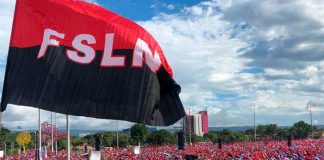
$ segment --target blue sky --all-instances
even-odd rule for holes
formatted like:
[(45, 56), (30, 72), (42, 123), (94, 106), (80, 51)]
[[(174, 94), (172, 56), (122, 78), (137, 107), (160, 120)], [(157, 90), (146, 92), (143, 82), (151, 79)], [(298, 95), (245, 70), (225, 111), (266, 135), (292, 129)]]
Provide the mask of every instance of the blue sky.
[[(164, 51), (165, 55), (174, 71), (175, 79), (182, 87), (181, 98), (186, 110), (196, 111), (207, 109), (210, 117), (209, 126), (242, 126), (253, 125), (253, 106), (257, 105), (257, 124), (276, 123), (280, 125), (292, 125), (295, 121), (303, 120), (309, 123), (309, 112), (304, 108), (309, 100), (314, 101), (313, 116), (314, 124), (324, 124), (324, 47), (323, 43), (324, 37), (324, 4), (321, 0), (307, 1), (299, 0), (286, 2), (275, 0), (264, 1), (254, 0), (207, 0), (203, 1), (185, 0), (167, 0), (163, 1), (153, 0), (88, 0), (130, 19), (142, 26), (152, 34), (159, 43)], [(10, 1), (0, 1), (0, 49), (4, 52), (0, 53), (0, 76), (3, 80), (5, 62), (9, 41), (14, 2)], [(4, 124), (10, 128), (18, 125), (27, 128), (36, 128), (37, 124), (34, 116), (38, 113), (35, 109), (27, 107), (10, 106), (4, 114)], [(107, 129), (115, 127), (115, 121), (97, 119), (82, 117), (72, 117), (72, 128)], [(65, 120), (63, 115), (59, 115), (58, 124), (64, 126)], [(49, 121), (49, 112), (43, 111), (43, 121)], [(120, 127), (125, 128), (132, 124), (127, 122), (119, 122)]]
[(107, 0), (99, 0), (95, 1), (98, 3), (102, 6), (112, 11), (132, 20), (137, 21), (142, 21), (149, 20), (153, 17), (161, 13), (170, 14), (177, 13), (182, 9), (185, 7), (189, 7), (197, 4), (201, 2), (202, 1), (190, 0)]

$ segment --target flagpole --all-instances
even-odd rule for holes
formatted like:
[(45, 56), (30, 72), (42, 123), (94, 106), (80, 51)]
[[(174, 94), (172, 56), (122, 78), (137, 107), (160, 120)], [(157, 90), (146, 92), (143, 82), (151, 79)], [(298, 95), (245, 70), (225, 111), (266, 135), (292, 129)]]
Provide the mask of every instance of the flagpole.
[(69, 115), (66, 115), (66, 120), (67, 134), (67, 160), (70, 160), (70, 128), (69, 119)]
[(41, 142), (42, 144), (41, 137), (41, 133), (42, 135), (41, 128), (41, 111), (42, 110), (38, 109), (38, 123), (39, 127), (38, 125), (39, 129), (39, 133), (38, 138), (39, 138), (38, 151), (38, 160), (42, 160), (42, 155)]
[(186, 126), (185, 121), (185, 117), (186, 117), (185, 115), (182, 119), (182, 130), (184, 134), (185, 135), (184, 140), (185, 142), (184, 143), (186, 144), (186, 136), (185, 133), (186, 135), (186, 131), (185, 124)]
[(256, 105), (254, 105), (254, 140), (256, 143), (256, 119), (255, 121), (256, 117)]
[(37, 154), (36, 150), (37, 152), (37, 131), (33, 132), (35, 133), (35, 143), (34, 141), (35, 145), (34, 148), (35, 150), (36, 155)]
[(51, 112), (51, 150), (53, 155), (54, 149), (54, 137), (53, 132), (54, 134), (53, 120), (53, 112)]
[(117, 130), (116, 135), (117, 133), (116, 137), (117, 135), (117, 148), (119, 148), (119, 140), (118, 129), (119, 131), (118, 126), (118, 119), (117, 122)]
[(4, 156), (6, 156), (7, 152), (7, 148), (6, 141), (4, 143)]
[[(191, 120), (191, 115), (190, 117), (191, 113), (191, 108), (189, 108), (189, 140), (190, 146), (192, 144), (191, 137), (191, 123), (192, 125)], [(193, 118), (192, 117), (192, 119), (193, 119)]]
[(2, 125), (2, 112), (0, 112), (0, 131), (1, 133)]
[[(55, 131), (55, 155), (57, 155), (57, 134)], [(56, 124), (57, 126), (56, 119), (56, 113), (54, 113), (54, 119), (56, 129), (57, 127)]]
[(313, 130), (312, 117), (312, 109), (311, 111), (312, 105), (309, 105), (310, 112), (311, 126), (311, 136), (313, 139)]

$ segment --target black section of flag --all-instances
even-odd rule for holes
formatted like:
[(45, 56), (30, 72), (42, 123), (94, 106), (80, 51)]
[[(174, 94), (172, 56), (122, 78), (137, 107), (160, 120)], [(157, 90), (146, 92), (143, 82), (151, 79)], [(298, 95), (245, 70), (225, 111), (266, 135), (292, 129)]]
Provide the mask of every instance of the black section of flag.
[(183, 107), (179, 98), (180, 87), (169, 75), (163, 67), (154, 75), (146, 65), (142, 68), (132, 68), (131, 63), (133, 50), (129, 49), (118, 50), (114, 50), (114, 55), (126, 55), (126, 66), (123, 68), (100, 68), (101, 50), (96, 53), (96, 58), (91, 64), (85, 65), (76, 64), (68, 59), (65, 54), (67, 47), (49, 47), (45, 57), (37, 60), (37, 54), (39, 50), (39, 46), (28, 48), (20, 48), (10, 47), (8, 58), (4, 85), (1, 104), (1, 111), (5, 110), (8, 103), (35, 107), (50, 111), (66, 114), (107, 119), (117, 119), (152, 125), (171, 125), (185, 115)]

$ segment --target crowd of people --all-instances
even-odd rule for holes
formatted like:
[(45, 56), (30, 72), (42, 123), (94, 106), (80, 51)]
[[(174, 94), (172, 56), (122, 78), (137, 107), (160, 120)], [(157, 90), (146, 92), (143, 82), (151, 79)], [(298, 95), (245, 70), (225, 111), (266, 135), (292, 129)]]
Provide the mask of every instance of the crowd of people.
[[(221, 147), (216, 143), (205, 142), (187, 145), (184, 150), (178, 150), (177, 145), (166, 145), (158, 146), (148, 145), (140, 146), (140, 154), (134, 154), (134, 146), (129, 146), (125, 148), (106, 148), (101, 151), (101, 157), (106, 160), (115, 159), (125, 160), (140, 159), (157, 160), (172, 159), (184, 159), (189, 156), (204, 160), (221, 159), (237, 159), (241, 160), (245, 159), (266, 160), (306, 160), (324, 160), (324, 138), (320, 139), (293, 140), (292, 144), (289, 148), (286, 141), (277, 141), (255, 142), (243, 142), (228, 144), (223, 144)], [(35, 159), (35, 150), (27, 150), (26, 155), (20, 155), (8, 156), (7, 159), (12, 160), (20, 160), (27, 159), (25, 160)], [(61, 160), (66, 159), (66, 150), (61, 150), (56, 155), (47, 150), (47, 159), (50, 160), (54, 159)], [(71, 159), (76, 160), (87, 160), (91, 155), (86, 155), (82, 150), (76, 151), (75, 150), (71, 152)]]
[(292, 142), (292, 146), (288, 148), (287, 142), (283, 141), (279, 142), (274, 141), (264, 142), (243, 142), (231, 144), (223, 145), (220, 149), (218, 144), (208, 143), (199, 143), (188, 146), (183, 150), (178, 150), (176, 146), (172, 145), (156, 146), (146, 146), (141, 148), (141, 154), (137, 155), (134, 154), (131, 147), (127, 148), (112, 149), (108, 151), (103, 151), (103, 156), (108, 159), (149, 159), (153, 160), (172, 159), (184, 159), (188, 155), (193, 155), (193, 156), (203, 160), (210, 159), (255, 159), (259, 160), (288, 159), (292, 159), (319, 160), (324, 159), (324, 139), (309, 139), (307, 140), (296, 140)]

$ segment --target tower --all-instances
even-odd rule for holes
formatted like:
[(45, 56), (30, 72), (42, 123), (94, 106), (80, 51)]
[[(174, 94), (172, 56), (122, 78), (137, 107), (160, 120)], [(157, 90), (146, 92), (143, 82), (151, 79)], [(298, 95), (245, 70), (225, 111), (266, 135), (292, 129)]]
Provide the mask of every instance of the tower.
[(202, 131), (204, 134), (208, 133), (208, 114), (206, 109), (205, 111), (201, 111), (197, 113), (201, 114), (202, 126)]

